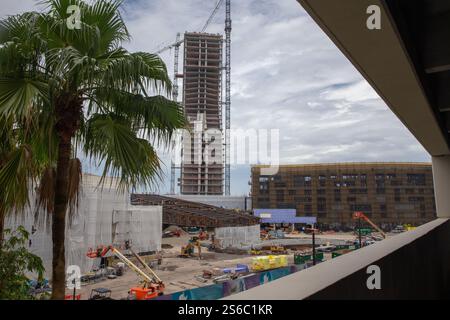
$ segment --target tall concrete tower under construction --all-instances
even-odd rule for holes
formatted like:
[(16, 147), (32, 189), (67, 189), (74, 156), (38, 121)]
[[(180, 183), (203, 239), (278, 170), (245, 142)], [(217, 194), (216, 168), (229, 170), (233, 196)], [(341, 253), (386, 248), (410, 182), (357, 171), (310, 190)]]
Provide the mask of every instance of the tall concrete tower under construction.
[(217, 34), (197, 33), (188, 32), (184, 36), (183, 104), (186, 116), (190, 124), (191, 130), (190, 134), (183, 137), (182, 148), (181, 179), (181, 194), (223, 195), (224, 190), (224, 165), (222, 131), (222, 112), (221, 93), (222, 71), (222, 36)]

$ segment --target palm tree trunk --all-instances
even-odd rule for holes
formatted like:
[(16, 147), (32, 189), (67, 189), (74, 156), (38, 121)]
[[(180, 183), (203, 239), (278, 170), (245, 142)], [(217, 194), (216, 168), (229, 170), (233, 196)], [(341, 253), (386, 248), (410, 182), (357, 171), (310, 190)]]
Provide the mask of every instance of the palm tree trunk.
[(60, 138), (58, 149), (58, 156), (56, 174), (55, 194), (54, 205), (54, 210), (52, 218), (52, 234), (53, 248), (52, 271), (52, 299), (63, 300), (65, 293), (65, 238), (66, 216), (68, 201), (68, 176), (69, 162), (71, 154), (71, 137), (67, 138)]
[(4, 213), (3, 210), (0, 209), (0, 249), (2, 248), (4, 236), (4, 232), (5, 218), (6, 218)]
[(56, 100), (55, 106), (58, 119), (55, 128), (59, 138), (58, 147), (58, 156), (57, 161), (54, 206), (54, 210), (52, 218), (52, 237), (53, 247), (52, 270), (52, 299), (59, 300), (64, 300), (66, 283), (65, 250), (65, 239), (66, 217), (69, 194), (69, 165), (72, 149), (72, 144), (71, 140), (74, 136), (79, 127), (80, 121), (82, 114), (82, 98), (69, 92), (61, 94)]

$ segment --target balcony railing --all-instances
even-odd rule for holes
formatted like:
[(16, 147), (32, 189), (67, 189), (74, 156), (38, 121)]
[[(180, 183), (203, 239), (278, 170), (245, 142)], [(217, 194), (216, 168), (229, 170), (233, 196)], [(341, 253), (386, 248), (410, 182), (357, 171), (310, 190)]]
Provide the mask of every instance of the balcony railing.
[[(427, 299), (450, 298), (450, 219), (436, 219), (411, 231), (405, 232), (322, 263), (310, 268), (290, 275), (261, 286), (228, 297), (225, 299), (241, 299), (245, 300), (254, 299), (280, 299), (287, 300), (310, 299)], [(374, 265), (379, 268), (380, 289), (369, 289), (367, 283), (371, 281), (370, 277), (374, 275), (368, 267)]]

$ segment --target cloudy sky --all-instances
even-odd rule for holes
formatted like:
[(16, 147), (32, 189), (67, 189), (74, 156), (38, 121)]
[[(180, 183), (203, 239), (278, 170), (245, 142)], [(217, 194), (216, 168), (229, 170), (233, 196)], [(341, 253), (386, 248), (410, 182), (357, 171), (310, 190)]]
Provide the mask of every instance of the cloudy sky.
[[(231, 129), (279, 129), (280, 141), (280, 163), (300, 163), (372, 161), (430, 161), (429, 155), (394, 115), (350, 63), (319, 28), (295, 0), (234, 0), (232, 4), (232, 86)], [(125, 46), (132, 51), (152, 51), (174, 42), (177, 32), (199, 31), (214, 8), (217, 0), (124, 0), (123, 13), (133, 40)], [(248, 194), (250, 173), (248, 165), (232, 166), (232, 194)], [(29, 10), (36, 1), (30, 0), (1, 0), (0, 17)], [(224, 10), (222, 6), (207, 31), (214, 33), (223, 33), (224, 23)], [(171, 75), (173, 67), (173, 51), (167, 51), (162, 54)], [(169, 191), (169, 178), (160, 187), (160, 192)], [(167, 155), (161, 154), (168, 166)]]

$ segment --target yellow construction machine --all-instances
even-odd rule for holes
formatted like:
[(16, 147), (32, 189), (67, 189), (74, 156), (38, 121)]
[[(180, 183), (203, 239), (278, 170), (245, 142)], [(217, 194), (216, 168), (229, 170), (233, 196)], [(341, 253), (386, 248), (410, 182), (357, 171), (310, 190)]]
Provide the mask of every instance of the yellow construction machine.
[(181, 249), (180, 257), (187, 258), (196, 256), (195, 255), (195, 248), (197, 247), (198, 254), (198, 258), (201, 259), (201, 246), (199, 238), (195, 236), (191, 238), (186, 246), (182, 246)]

